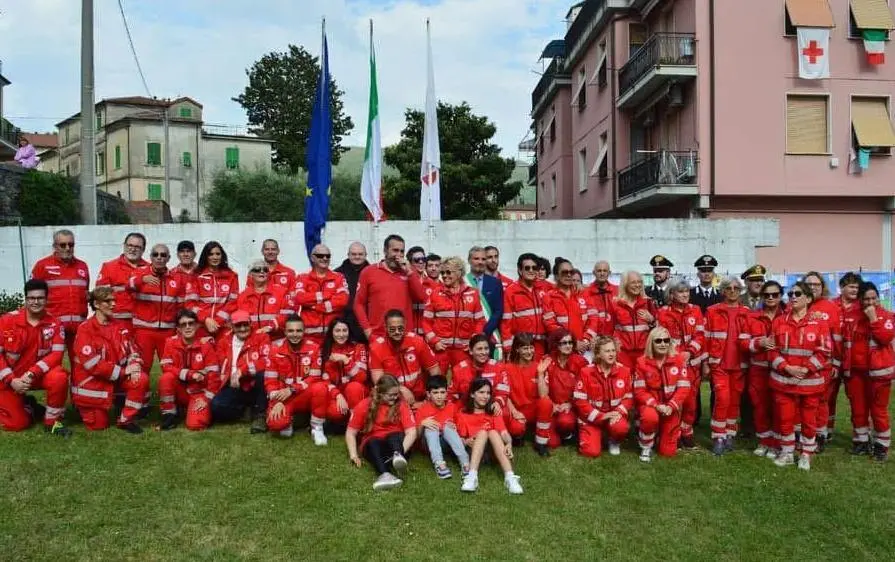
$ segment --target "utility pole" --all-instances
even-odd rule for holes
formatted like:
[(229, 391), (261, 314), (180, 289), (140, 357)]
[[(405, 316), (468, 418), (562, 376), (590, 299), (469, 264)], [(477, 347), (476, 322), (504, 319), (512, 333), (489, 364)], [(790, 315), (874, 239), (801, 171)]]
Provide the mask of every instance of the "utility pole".
[(95, 163), (94, 75), (94, 61), (93, 0), (82, 0), (81, 27), (81, 101), (80, 194), (82, 222), (88, 225), (97, 225), (97, 205)]
[(169, 106), (165, 106), (163, 110), (164, 152), (164, 160), (163, 164), (164, 168), (164, 193), (162, 199), (170, 205), (170, 154), (169, 131), (169, 117), (168, 112), (170, 108)]

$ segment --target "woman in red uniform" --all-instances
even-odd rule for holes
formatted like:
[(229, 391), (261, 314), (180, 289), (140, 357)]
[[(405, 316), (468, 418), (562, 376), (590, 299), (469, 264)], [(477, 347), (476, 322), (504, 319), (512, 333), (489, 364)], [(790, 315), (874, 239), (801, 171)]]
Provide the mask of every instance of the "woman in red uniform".
[(801, 420), (801, 454), (798, 464), (799, 469), (810, 470), (811, 458), (816, 449), (816, 431), (817, 409), (821, 394), (825, 391), (825, 372), (829, 365), (831, 343), (827, 326), (821, 321), (816, 320), (808, 313), (813, 297), (811, 291), (803, 281), (792, 286), (788, 294), (790, 310), (773, 321), (772, 328), (773, 346), (769, 350), (771, 365), (770, 385), (774, 393), (776, 417), (779, 423), (780, 453), (774, 461), (777, 466), (786, 466), (794, 463), (796, 418)]
[[(884, 309), (879, 303), (879, 293), (874, 283), (862, 282), (858, 291), (858, 298), (864, 314), (855, 323), (849, 339), (852, 343), (850, 358), (850, 373), (845, 383), (852, 410), (853, 440), (852, 454), (872, 454), (877, 461), (886, 461), (891, 440), (889, 405), (893, 375), (895, 375), (895, 353), (892, 349), (892, 343), (895, 338), (895, 326), (892, 313)], [(875, 435), (871, 451), (870, 445), (870, 431), (871, 423)]]
[(236, 309), (243, 310), (249, 313), (253, 331), (266, 333), (273, 339), (282, 337), (285, 319), (295, 312), (294, 307), (285, 289), (280, 285), (270, 282), (270, 269), (267, 263), (263, 261), (256, 261), (250, 265), (247, 283), (247, 287), (237, 296)]
[(577, 386), (573, 395), (575, 409), (578, 415), (579, 433), (579, 454), (588, 457), (600, 457), (604, 433), (607, 438), (610, 455), (616, 456), (620, 454), (620, 442), (624, 440), (629, 430), (629, 417), (633, 402), (631, 370), (617, 362), (617, 344), (611, 337), (601, 336), (594, 341), (595, 365), (584, 367), (581, 371)]
[(656, 327), (649, 333), (645, 355), (638, 359), (634, 375), (633, 390), (638, 409), (640, 425), (638, 438), (641, 449), (640, 461), (650, 462), (654, 445), (658, 435), (658, 453), (662, 456), (672, 456), (676, 454), (680, 431), (680, 418), (682, 409), (690, 389), (690, 379), (687, 373), (687, 356), (677, 353), (669, 332), (663, 327)]
[(614, 300), (611, 312), (610, 321), (614, 328), (614, 337), (620, 343), (619, 356), (619, 362), (633, 369), (637, 359), (643, 355), (649, 330), (655, 325), (657, 310), (654, 302), (643, 294), (643, 281), (640, 273), (629, 271), (622, 276), (618, 299)]
[[(331, 321), (326, 330), (321, 353), (321, 359), (323, 366), (323, 379), (338, 390), (336, 398), (336, 406), (340, 414), (344, 416), (368, 395), (368, 374), (367, 351), (365, 345), (354, 342), (350, 338), (350, 328), (344, 319), (339, 318)], [(337, 400), (339, 396), (343, 397), (344, 402)]]
[(811, 291), (814, 299), (810, 307), (810, 312), (816, 319), (824, 321), (829, 327), (832, 344), (831, 366), (828, 379), (818, 407), (817, 431), (817, 439), (818, 453), (823, 452), (827, 441), (832, 431), (832, 420), (834, 419), (842, 369), (842, 359), (844, 347), (843, 342), (841, 313), (839, 304), (829, 298), (829, 292), (825, 281), (820, 273), (812, 271), (807, 273), (803, 280)]
[(570, 261), (563, 258), (557, 257), (553, 269), (554, 276), (557, 280), (556, 288), (548, 293), (545, 299), (543, 321), (548, 334), (560, 328), (568, 330), (575, 338), (577, 342), (577, 353), (584, 353), (589, 349), (593, 340), (598, 335), (599, 323), (597, 311), (585, 293), (581, 291), (575, 286), (572, 274), (574, 269)]
[(240, 292), (238, 275), (229, 267), (227, 255), (220, 243), (216, 241), (210, 241), (204, 246), (199, 259), (195, 278), (187, 288), (186, 306), (196, 312), (201, 323), (199, 336), (211, 335), (217, 338), (229, 322), (230, 316), (236, 309), (237, 298)]
[(693, 428), (697, 415), (697, 400), (701, 382), (701, 364), (707, 356), (705, 349), (705, 324), (703, 315), (699, 307), (690, 303), (690, 287), (686, 281), (679, 279), (671, 280), (666, 289), (665, 302), (670, 303), (658, 310), (657, 323), (668, 330), (675, 348), (686, 359), (691, 388), (681, 411), (681, 432), (680, 447), (689, 449), (695, 447)]
[(491, 358), (493, 349), (488, 337), (483, 334), (477, 334), (470, 339), (469, 353), (466, 358), (454, 366), (448, 391), (449, 398), (462, 404), (468, 394), (470, 385), (475, 378), (485, 378), (491, 383), (493, 391), (493, 400), (498, 414), (503, 415), (507, 406), (510, 390), (508, 378), (504, 364)]
[(548, 339), (551, 361), (547, 370), (547, 377), (550, 400), (553, 404), (553, 413), (548, 446), (552, 448), (558, 447), (563, 440), (567, 440), (573, 437), (577, 424), (577, 417), (572, 408), (573, 394), (578, 382), (580, 371), (589, 364), (580, 354), (575, 352), (575, 338), (566, 329), (560, 329), (553, 332)]
[(440, 265), (440, 272), (443, 284), (434, 289), (422, 314), (422, 327), (425, 339), (435, 353), (441, 372), (445, 375), (450, 368), (467, 358), (467, 351), (470, 347), (470, 338), (483, 332), (485, 327), (485, 319), (478, 290), (463, 282), (465, 274), (465, 267), (459, 257), (449, 257)]
[(516, 335), (514, 339), (506, 368), (510, 387), (510, 398), (507, 404), (507, 426), (517, 446), (521, 445), (527, 429), (531, 427), (535, 428), (535, 449), (544, 457), (547, 453), (547, 444), (549, 440), (553, 406), (549, 398), (549, 391), (546, 375), (548, 366), (552, 360), (548, 357), (542, 358), (539, 362), (535, 362), (535, 352), (534, 339), (530, 333), (523, 332)]

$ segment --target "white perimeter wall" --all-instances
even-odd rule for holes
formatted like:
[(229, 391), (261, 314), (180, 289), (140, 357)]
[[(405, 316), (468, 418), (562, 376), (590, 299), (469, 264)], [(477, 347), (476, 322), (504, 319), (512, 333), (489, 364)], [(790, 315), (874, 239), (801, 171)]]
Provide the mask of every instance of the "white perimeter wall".
[[(614, 273), (632, 269), (649, 272), (648, 260), (655, 254), (663, 254), (675, 263), (674, 271), (690, 276), (694, 273), (693, 262), (704, 253), (713, 254), (720, 262), (719, 273), (730, 272), (738, 275), (755, 261), (756, 247), (777, 246), (779, 242), (779, 221), (768, 219), (640, 219), (636, 220), (502, 221), (449, 221), (435, 223), (433, 227), (417, 221), (388, 221), (376, 227), (367, 222), (331, 222), (323, 237), (334, 253), (333, 267), (340, 264), (351, 242), (357, 240), (366, 243), (371, 263), (381, 258), (382, 241), (390, 233), (401, 234), (408, 246), (419, 245), (444, 257), (458, 254), (464, 258), (472, 245), (495, 245), (501, 249), (501, 271), (514, 278), (516, 256), (529, 251), (550, 258), (562, 255), (588, 274), (596, 260), (608, 260)], [(265, 238), (278, 239), (281, 250), (280, 261), (299, 270), (308, 269), (302, 223), (193, 223), (189, 224), (81, 226), (71, 227), (76, 236), (76, 255), (88, 263), (93, 281), (102, 262), (120, 255), (124, 236), (131, 231), (140, 231), (148, 238), (147, 259), (151, 245), (159, 242), (168, 244), (173, 254), (178, 240), (193, 239), (199, 253), (205, 241), (220, 241), (243, 281), (249, 262), (260, 258), (260, 245)], [(1, 227), (0, 232), (0, 290), (19, 292), (23, 283), (23, 259), (28, 276), (34, 262), (51, 252), (52, 234), (59, 227)]]

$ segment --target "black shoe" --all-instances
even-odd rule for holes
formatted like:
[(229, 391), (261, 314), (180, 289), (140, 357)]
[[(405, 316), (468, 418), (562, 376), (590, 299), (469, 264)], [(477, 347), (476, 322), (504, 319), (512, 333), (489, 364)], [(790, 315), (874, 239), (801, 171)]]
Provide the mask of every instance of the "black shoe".
[(178, 426), (178, 422), (177, 415), (169, 413), (162, 415), (161, 422), (158, 428), (162, 431), (167, 431), (173, 429)]
[(866, 442), (854, 442), (850, 452), (853, 455), (865, 455), (871, 453), (870, 445)]
[(116, 426), (119, 427), (118, 428), (131, 434), (142, 434), (143, 430), (140, 426), (133, 422), (132, 422)]
[(681, 437), (679, 441), (679, 448), (684, 449), (692, 449), (696, 448), (695, 439), (691, 436), (687, 436), (685, 437)]
[(534, 449), (538, 454), (540, 456), (545, 457), (549, 457), (550, 455), (549, 447), (545, 444), (535, 443), (534, 445)]
[(512, 440), (512, 444), (514, 448), (518, 448), (523, 446), (524, 444), (524, 438), (522, 437), (513, 437)]
[(137, 421), (146, 419), (149, 415), (151, 410), (152, 409), (148, 406), (141, 408), (135, 417), (136, 422)]
[(734, 450), (734, 437), (732, 436), (728, 436), (724, 441), (724, 448), (725, 452), (733, 452)]
[(47, 433), (65, 438), (71, 437), (73, 434), (72, 430), (64, 426), (62, 422), (58, 421), (52, 426), (45, 426), (45, 431)]
[(30, 395), (25, 395), (25, 407), (26, 411), (30, 412), (31, 418), (34, 423), (42, 422), (46, 413), (46, 409), (43, 405), (39, 404), (34, 396)]
[(250, 429), (250, 434), (262, 434), (267, 432), (268, 430), (266, 423), (266, 417), (262, 415), (256, 415), (254, 419)]
[(713, 440), (712, 453), (716, 456), (721, 456), (725, 453), (726, 449), (726, 440), (722, 438), (717, 438)]
[(816, 454), (824, 453), (826, 446), (826, 440), (825, 436), (821, 435), (817, 435), (816, 438), (817, 447), (816, 448)]
[(878, 462), (885, 462), (888, 457), (888, 450), (889, 449), (878, 443), (874, 443), (873, 448), (872, 455), (874, 460)]

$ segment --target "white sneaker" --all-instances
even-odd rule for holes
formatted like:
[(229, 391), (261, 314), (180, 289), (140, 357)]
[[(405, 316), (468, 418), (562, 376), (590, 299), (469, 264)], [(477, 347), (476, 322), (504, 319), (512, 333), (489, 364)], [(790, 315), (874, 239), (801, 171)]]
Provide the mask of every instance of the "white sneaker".
[(461, 488), (460, 488), (462, 492), (475, 492), (478, 487), (478, 480), (477, 475), (468, 474), (463, 477)]
[(647, 463), (651, 462), (651, 449), (649, 448), (643, 448), (639, 457), (640, 461)]
[(621, 451), (620, 450), (620, 446), (617, 442), (610, 441), (608, 449), (610, 455), (615, 456), (619, 456)]
[(280, 436), (285, 437), (292, 437), (294, 432), (294, 430), (292, 426), (291, 425), (285, 429), (281, 430), (279, 433)]
[(402, 480), (390, 473), (382, 473), (373, 484), (373, 490), (376, 491), (387, 490), (401, 486)]
[(322, 427), (316, 427), (311, 429), (311, 435), (313, 439), (315, 446), (325, 446), (329, 443)]
[(802, 470), (809, 471), (811, 467), (811, 455), (807, 454), (802, 454), (799, 459), (798, 464), (798, 468)]
[(772, 448), (768, 448), (768, 449), (765, 456), (769, 459), (776, 459), (778, 455), (778, 451)]
[(793, 453), (781, 453), (774, 459), (774, 464), (779, 467), (789, 466), (795, 463)]
[(762, 457), (767, 456), (769, 449), (767, 446), (763, 445), (759, 445), (752, 453), (756, 456)]
[(393, 456), (392, 461), (392, 466), (396, 473), (398, 477), (403, 477), (406, 473), (407, 465), (407, 461), (405, 457), (399, 453), (395, 452)]
[(519, 495), (523, 494), (523, 489), (520, 483), (520, 477), (514, 474), (509, 476), (509, 474), (505, 476), (505, 485), (511, 495)]

